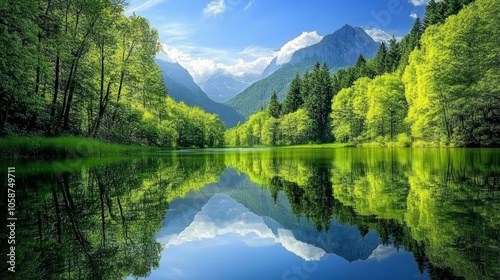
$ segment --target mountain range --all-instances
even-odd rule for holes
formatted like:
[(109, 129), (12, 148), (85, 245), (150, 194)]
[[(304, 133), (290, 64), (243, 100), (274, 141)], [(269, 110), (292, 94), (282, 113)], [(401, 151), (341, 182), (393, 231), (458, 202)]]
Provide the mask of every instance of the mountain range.
[(325, 36), (317, 43), (296, 51), (288, 62), (283, 64), (278, 64), (275, 57), (261, 75), (250, 74), (238, 76), (225, 72), (219, 72), (196, 84), (188, 71), (179, 64), (157, 59), (156, 62), (163, 72), (163, 77), (170, 96), (179, 102), (183, 102), (190, 106), (197, 106), (210, 113), (218, 114), (223, 122), (230, 128), (243, 121), (262, 107), (267, 107), (273, 91), (276, 91), (280, 100), (284, 99), (287, 93), (289, 85), (297, 72), (301, 75), (313, 68), (314, 64), (318, 62), (327, 64), (332, 74), (339, 69), (350, 66), (355, 64), (360, 54), (367, 58), (374, 57), (379, 47), (379, 43), (375, 42), (362, 28), (346, 25), (331, 34)]
[(294, 53), (290, 61), (280, 66), (276, 64), (276, 60), (272, 61), (262, 74), (264, 78), (256, 82), (239, 94), (225, 103), (236, 110), (237, 112), (246, 117), (256, 112), (262, 107), (267, 107), (273, 91), (276, 91), (280, 100), (284, 99), (287, 93), (288, 87), (296, 73), (303, 74), (307, 71), (311, 70), (316, 62), (326, 63), (332, 73), (341, 68), (350, 66), (355, 64), (359, 56), (362, 55), (366, 58), (373, 58), (375, 55), (380, 45), (376, 42), (361, 28), (348, 25), (344, 25), (342, 28), (329, 35), (323, 37), (321, 41), (316, 44), (310, 46), (299, 50)]
[(244, 117), (231, 108), (226, 105), (216, 102), (208, 97), (206, 93), (195, 83), (192, 77), (187, 70), (177, 63), (168, 62), (164, 60), (156, 59), (156, 64), (159, 66), (163, 73), (164, 82), (168, 89), (168, 93), (176, 102), (183, 102), (189, 106), (197, 106), (203, 109), (207, 112), (217, 114), (227, 127), (233, 127), (239, 122), (244, 122)]

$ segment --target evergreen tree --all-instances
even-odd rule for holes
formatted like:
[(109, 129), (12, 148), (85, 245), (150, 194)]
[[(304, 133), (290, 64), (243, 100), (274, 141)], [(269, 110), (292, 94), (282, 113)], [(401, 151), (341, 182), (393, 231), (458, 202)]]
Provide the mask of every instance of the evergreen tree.
[(270, 115), (275, 118), (279, 118), (281, 114), (281, 104), (279, 103), (276, 91), (274, 91), (271, 97), (271, 98), (270, 102), (268, 106), (268, 110)]
[(310, 81), (311, 77), (311, 73), (310, 75), (309, 71), (306, 71), (303, 78), (302, 77), (301, 88), (301, 96), (304, 103), (307, 98), (310, 91), (311, 85)]
[(386, 42), (382, 42), (373, 60), (373, 64), (377, 75), (381, 75), (387, 71), (387, 47), (385, 43)]
[(311, 89), (304, 104), (308, 114), (312, 122), (311, 140), (317, 142), (324, 143), (331, 139), (331, 133), (329, 128), (330, 124), (330, 120), (329, 116), (331, 111), (331, 105), (333, 94), (333, 90), (329, 71), (325, 63), (321, 67), (319, 63), (316, 63), (310, 77)]
[(413, 26), (409, 34), (404, 37), (401, 42), (401, 58), (399, 64), (399, 68), (403, 70), (408, 63), (408, 59), (411, 52), (416, 48), (420, 47), (420, 39), (423, 33), (423, 26), (419, 18), (417, 17)]
[(401, 46), (394, 36), (389, 40), (389, 50), (387, 54), (387, 62), (388, 72), (392, 72), (396, 70), (399, 65), (401, 57)]
[(283, 115), (297, 111), (298, 109), (302, 107), (303, 103), (303, 99), (301, 93), (301, 86), (302, 82), (300, 77), (298, 73), (297, 73), (295, 77), (292, 81), (286, 97), (282, 105), (282, 111)]
[(364, 58), (362, 54), (360, 54), (354, 68), (355, 74), (355, 79), (358, 79), (362, 77), (368, 77), (372, 78), (376, 75), (375, 74), (372, 69), (368, 66), (366, 59)]
[(434, 0), (430, 0), (426, 8), (426, 12), (424, 20), (424, 27), (426, 28), (430, 26), (431, 25), (440, 23), (445, 20), (444, 19), (443, 10), (444, 12), (443, 6), (444, 8), (443, 2), (437, 2)]
[(454, 15), (458, 13), (462, 7), (462, 0), (447, 0), (446, 3), (445, 13), (444, 16), (445, 18), (449, 16)]

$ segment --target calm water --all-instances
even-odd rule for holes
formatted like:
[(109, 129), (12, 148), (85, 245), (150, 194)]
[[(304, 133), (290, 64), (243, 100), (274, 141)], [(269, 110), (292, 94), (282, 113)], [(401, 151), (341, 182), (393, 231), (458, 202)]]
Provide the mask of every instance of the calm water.
[[(3, 258), (0, 279), (319, 279), (500, 279), (500, 150), (378, 149), (276, 149), (184, 151), (145, 156), (46, 162), (1, 162), (2, 181), (6, 181), (7, 166), (16, 166), (16, 273), (6, 273), (6, 231), (3, 225), (1, 248)], [(7, 220), (7, 211), (3, 209), (0, 218), (2, 223)], [(6, 198), (6, 188), (2, 183), (2, 206)]]

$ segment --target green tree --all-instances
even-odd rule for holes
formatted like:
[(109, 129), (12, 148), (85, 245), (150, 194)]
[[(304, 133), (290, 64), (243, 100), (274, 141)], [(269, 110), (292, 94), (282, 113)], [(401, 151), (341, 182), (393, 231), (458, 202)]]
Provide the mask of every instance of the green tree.
[(394, 36), (389, 40), (389, 48), (388, 50), (386, 59), (388, 72), (394, 72), (398, 67), (400, 62), (401, 56), (401, 45)]
[(375, 71), (377, 75), (381, 75), (387, 72), (387, 47), (385, 43), (386, 42), (382, 42), (373, 60), (373, 64)]
[(404, 122), (405, 117), (407, 114), (407, 105), (404, 93), (404, 87), (399, 76), (388, 74), (376, 77), (369, 85), (368, 90), (368, 98), (369, 108), (366, 115), (367, 131), (368, 138), (375, 141), (378, 136), (385, 137), (389, 140), (384, 142), (394, 141), (396, 136), (400, 133), (406, 132), (406, 128)]
[(31, 1), (2, 1), (0, 4), (0, 52), (0, 135), (10, 134), (18, 130), (30, 130), (35, 129), (38, 121), (38, 114), (43, 111), (43, 97), (39, 94), (33, 94), (35, 87), (34, 79), (35, 73), (35, 65), (37, 57), (37, 34), (39, 30), (38, 26), (34, 22), (37, 12), (37, 6), (35, 2)]
[(420, 50), (415, 50), (410, 56), (409, 64), (403, 76), (409, 108), (408, 121), (411, 125), (412, 136), (423, 143), (434, 145), (481, 146), (495, 146), (500, 142), (498, 119), (500, 107), (498, 97), (498, 78), (500, 74), (498, 69), (499, 57), (493, 54), (498, 52), (500, 38), (498, 34), (490, 31), (500, 24), (498, 17), (499, 7), (493, 1), (479, 0), (465, 7), (457, 16), (449, 18), (443, 25), (429, 27), (422, 37)]
[(275, 118), (279, 118), (281, 114), (281, 105), (278, 99), (276, 92), (274, 91), (271, 97), (270, 103), (268, 105), (268, 110), (270, 115)]
[(331, 118), (332, 120), (333, 133), (337, 141), (342, 142), (356, 141), (355, 142), (363, 141), (363, 137), (366, 132), (366, 120), (369, 107), (368, 90), (371, 80), (367, 78), (361, 78), (356, 81), (352, 87), (343, 89), (333, 98)]
[(311, 140), (315, 142), (324, 143), (331, 140), (330, 121), (329, 114), (330, 116), (333, 92), (330, 75), (326, 63), (322, 66), (318, 63), (316, 63), (310, 77), (310, 89), (304, 102), (304, 106), (312, 123), (311, 136)]
[(409, 34), (404, 37), (401, 42), (401, 59), (399, 65), (399, 69), (404, 70), (408, 63), (408, 59), (411, 52), (416, 48), (420, 47), (420, 39), (423, 33), (423, 26), (419, 18), (417, 17), (413, 26)]
[(280, 120), (273, 117), (271, 117), (264, 122), (262, 130), (263, 144), (274, 145), (278, 144), (280, 140), (279, 134), (280, 132)]
[(302, 107), (295, 112), (286, 115), (282, 117), (280, 124), (280, 129), (283, 139), (283, 144), (298, 144), (307, 143), (308, 138), (311, 128), (311, 121), (306, 111)]
[(297, 111), (298, 109), (302, 107), (304, 101), (303, 100), (301, 93), (301, 88), (302, 82), (300, 77), (298, 73), (297, 73), (295, 77), (292, 81), (288, 91), (288, 93), (282, 105), (282, 111), (283, 115)]

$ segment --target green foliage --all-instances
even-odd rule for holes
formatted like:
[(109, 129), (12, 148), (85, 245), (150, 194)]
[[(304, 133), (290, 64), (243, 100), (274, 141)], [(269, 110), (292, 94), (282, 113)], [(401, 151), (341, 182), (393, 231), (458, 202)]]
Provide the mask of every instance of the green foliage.
[(439, 26), (428, 27), (421, 40), (422, 47), (411, 54), (409, 64), (403, 76), (409, 108), (407, 120), (411, 125), (411, 133), (416, 140), (440, 145), (463, 146), (498, 146), (500, 142), (500, 119), (500, 99), (498, 98), (499, 88), (498, 82), (500, 75), (499, 68), (495, 66), (500, 63), (498, 55), (500, 38), (499, 34), (490, 32), (500, 25), (498, 15), (500, 7), (494, 1), (482, 0), (469, 5), (458, 14), (447, 19), (445, 23)]
[(329, 115), (331, 111), (333, 92), (329, 71), (325, 63), (322, 67), (317, 62), (309, 78), (310, 90), (304, 98), (304, 107), (312, 123), (310, 140), (314, 142), (325, 143), (331, 140), (330, 125), (330, 120)]
[(284, 101), (283, 102), (282, 107), (282, 111), (283, 115), (297, 111), (298, 109), (302, 107), (304, 101), (302, 95), (302, 82), (300, 77), (298, 73), (297, 73), (295, 77), (292, 81), (287, 94)]
[(363, 78), (356, 81), (352, 87), (346, 89), (342, 89), (333, 99), (331, 119), (333, 123), (333, 132), (338, 142), (353, 142), (358, 143), (366, 141), (375, 141), (381, 144), (388, 143), (396, 140), (396, 136), (407, 131), (404, 119), (407, 113), (407, 107), (404, 92), (403, 84), (398, 76), (391, 74), (384, 74), (373, 79)]
[(190, 109), (169, 99), (159, 69), (153, 59), (161, 47), (158, 41), (158, 31), (149, 27), (147, 19), (134, 15), (127, 17), (123, 14), (124, 2), (107, 0), (87, 2), (78, 0), (66, 2), (42, 1), (21, 3), (11, 1), (0, 4), (1, 22), (0, 73), (1, 80), (0, 93), (0, 136), (36, 135), (50, 136), (69, 135), (89, 137), (121, 144), (171, 147), (178, 146), (220, 146), (224, 143), (221, 122), (213, 116), (196, 109)]
[[(387, 47), (385, 43), (386, 42), (382, 42), (377, 53), (372, 61), (372, 63), (374, 70), (377, 75), (385, 74), (388, 70), (387, 63)], [(344, 86), (347, 87), (349, 86)]]
[(397, 134), (406, 132), (406, 128), (404, 122), (404, 118), (407, 113), (407, 106), (404, 94), (404, 87), (399, 77), (391, 74), (384, 74), (386, 75), (379, 76), (372, 80), (368, 87), (367, 93), (369, 109), (366, 114), (366, 130), (368, 138), (373, 140), (379, 136), (383, 137), (387, 137), (390, 141), (394, 140)]
[(279, 118), (281, 114), (281, 107), (282, 107), (278, 100), (278, 98), (276, 92), (273, 92), (270, 102), (267, 108), (267, 111), (268, 109), (270, 115), (275, 118)]
[(401, 58), (399, 64), (399, 70), (403, 71), (405, 66), (407, 66), (408, 62), (409, 56), (414, 49), (420, 47), (420, 39), (423, 33), (424, 29), (422, 24), (419, 18), (417, 18), (409, 34), (402, 39), (401, 44)]
[(35, 84), (33, 78), (35, 74), (35, 67), (37, 60), (36, 44), (39, 28), (34, 21), (36, 17), (37, 9), (36, 3), (32, 1), (1, 1), (0, 6), (0, 101), (0, 135), (18, 129), (10, 124), (13, 120), (21, 124), (19, 130), (28, 130), (39, 125), (38, 118), (38, 114), (43, 111), (42, 97), (31, 94), (35, 89)]
[(389, 43), (389, 49), (386, 57), (386, 61), (387, 69), (389, 73), (393, 72), (398, 68), (401, 58), (402, 52), (401, 47), (401, 43), (397, 41), (397, 40), (394, 36), (389, 40), (388, 45)]
[(476, 0), (446, 0), (442, 1), (430, 0), (426, 8), (426, 15), (424, 19), (424, 24), (425, 28), (426, 28), (432, 25), (444, 23), (445, 19), (449, 16), (457, 14), (462, 8)]
[(311, 130), (312, 126), (312, 122), (305, 109), (301, 108), (294, 112), (286, 115), (281, 119), (280, 128), (282, 136), (282, 143), (286, 145), (293, 145), (297, 144), (306, 143), (309, 141), (309, 137)]
[(331, 139), (330, 124), (330, 119), (327, 117), (331, 110), (331, 101), (333, 92), (330, 74), (326, 64), (322, 66), (317, 62), (311, 74), (306, 73), (302, 80), (297, 74), (293, 81), (289, 93), (282, 106), (279, 102), (276, 92), (273, 92), (271, 100), (265, 113), (259, 112), (251, 116), (248, 121), (241, 125), (226, 132), (225, 137), (226, 143), (230, 146), (277, 145), (301, 144), (310, 142), (325, 143)]

